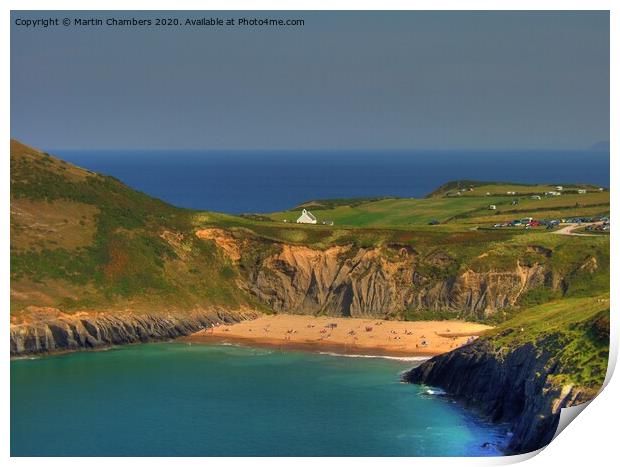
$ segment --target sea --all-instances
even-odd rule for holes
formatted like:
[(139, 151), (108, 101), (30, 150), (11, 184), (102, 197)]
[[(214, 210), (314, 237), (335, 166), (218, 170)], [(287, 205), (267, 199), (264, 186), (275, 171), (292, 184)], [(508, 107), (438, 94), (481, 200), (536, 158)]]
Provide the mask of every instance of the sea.
[(11, 361), (11, 382), (10, 447), (12, 456), (498, 456), (507, 440), (507, 427), (489, 423), (437, 391), (423, 386), (400, 383), (400, 373), (420, 362), (380, 358), (359, 358), (295, 351), (281, 351), (229, 345), (191, 345), (176, 342), (120, 346), (104, 351), (91, 351)]
[(457, 179), (561, 184), (586, 183), (609, 188), (609, 151), (586, 150), (580, 151), (273, 151), (102, 151), (48, 150), (52, 154), (91, 170), (113, 176), (134, 188), (180, 207), (231, 213), (265, 213), (290, 209), (306, 201), (318, 199), (391, 196), (396, 197), (424, 197), (442, 184)]

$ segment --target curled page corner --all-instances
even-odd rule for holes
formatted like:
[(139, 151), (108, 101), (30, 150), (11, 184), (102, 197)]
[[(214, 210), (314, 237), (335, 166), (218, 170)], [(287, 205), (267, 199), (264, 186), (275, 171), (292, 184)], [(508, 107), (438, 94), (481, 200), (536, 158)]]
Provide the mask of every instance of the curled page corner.
[(496, 465), (511, 465), (523, 462), (535, 457), (544, 450), (547, 446), (543, 446), (543, 447), (536, 450), (525, 453), (506, 456), (494, 458), (497, 460)]
[(520, 463), (530, 459), (536, 456), (546, 449), (567, 426), (589, 405), (591, 401), (588, 401), (581, 404), (569, 407), (562, 408), (560, 412), (560, 417), (557, 428), (551, 441), (547, 444), (539, 449), (525, 453), (496, 458), (498, 459), (497, 465), (510, 465)]
[(591, 400), (581, 404), (569, 407), (562, 408), (560, 412), (560, 418), (554, 435), (551, 442), (576, 418), (586, 407), (590, 404)]

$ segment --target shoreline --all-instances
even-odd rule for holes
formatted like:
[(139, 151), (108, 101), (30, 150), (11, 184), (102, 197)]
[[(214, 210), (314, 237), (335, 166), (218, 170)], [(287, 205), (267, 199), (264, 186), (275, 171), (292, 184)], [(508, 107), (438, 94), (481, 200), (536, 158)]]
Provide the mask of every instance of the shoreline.
[(233, 324), (220, 324), (177, 339), (180, 342), (203, 344), (238, 344), (246, 346), (263, 347), (281, 350), (296, 350), (332, 353), (345, 356), (408, 357), (423, 360), (455, 349), (474, 341), (480, 334), (492, 328), (486, 325), (461, 321), (390, 321), (367, 318), (338, 318), (280, 314), (263, 316), (253, 320), (248, 320)]
[(348, 357), (373, 358), (392, 358), (405, 361), (425, 361), (438, 354), (432, 353), (422, 353), (412, 354), (409, 352), (390, 351), (380, 347), (360, 347), (310, 342), (290, 342), (274, 340), (266, 340), (246, 338), (234, 338), (214, 336), (199, 336), (191, 335), (177, 339), (172, 342), (181, 342), (189, 344), (206, 345), (224, 345), (239, 346), (251, 348), (262, 348), (283, 351), (298, 351), (321, 354)]
[[(216, 322), (193, 333), (179, 336), (153, 336), (148, 342), (175, 342), (191, 344), (237, 344), (248, 347), (259, 347), (287, 351), (301, 351), (353, 357), (392, 357), (399, 360), (422, 361), (458, 348), (473, 341), (491, 327), (481, 324), (455, 320), (445, 321), (392, 321), (367, 318), (350, 318), (302, 315), (272, 314), (233, 323)], [(57, 348), (44, 351), (12, 354), (11, 360), (29, 359), (71, 353), (78, 351), (106, 351), (119, 346), (140, 344), (145, 341), (129, 341), (121, 343), (109, 342), (100, 346), (76, 348)]]

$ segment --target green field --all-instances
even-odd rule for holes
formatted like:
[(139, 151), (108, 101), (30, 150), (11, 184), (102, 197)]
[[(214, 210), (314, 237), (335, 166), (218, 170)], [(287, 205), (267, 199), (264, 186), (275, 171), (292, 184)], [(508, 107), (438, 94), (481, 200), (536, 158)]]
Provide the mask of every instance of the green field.
[[(434, 220), (446, 225), (461, 225), (465, 228), (476, 226), (484, 227), (499, 222), (528, 217), (539, 219), (549, 219), (578, 216), (595, 216), (609, 213), (609, 191), (600, 192), (596, 191), (584, 194), (566, 194), (556, 197), (543, 197), (539, 200), (531, 199), (527, 196), (501, 197), (497, 196), (435, 197), (420, 199), (406, 199), (358, 200), (348, 203), (336, 204), (332, 201), (323, 202), (319, 201), (305, 203), (293, 210), (265, 215), (276, 222), (294, 223), (300, 213), (302, 207), (311, 208), (319, 223), (333, 221), (334, 226), (353, 227), (415, 227), (425, 225)], [(497, 210), (490, 210), (489, 205), (495, 205)], [(518, 204), (511, 204), (517, 199)]]
[[(389, 199), (369, 202), (351, 206), (345, 205), (327, 209), (312, 210), (319, 222), (326, 221), (333, 221), (335, 225), (354, 226), (354, 227), (367, 226), (375, 227), (408, 226), (426, 224), (432, 220), (444, 222), (451, 218), (458, 213), (465, 213), (484, 210), (490, 204), (501, 202), (501, 198), (481, 199), (477, 198), (459, 199), (445, 198), (447, 199)], [(291, 211), (271, 214), (270, 217), (277, 221), (287, 220), (293, 223), (299, 215), (299, 210)]]
[(557, 191), (558, 186), (562, 186), (562, 192), (568, 194), (576, 193), (578, 189), (584, 189), (588, 192), (598, 192), (600, 187), (586, 184), (527, 184), (507, 182), (491, 182), (464, 180), (447, 182), (431, 193), (428, 197), (471, 197), (494, 196), (501, 196), (505, 197), (537, 195), (542, 195), (546, 192)]

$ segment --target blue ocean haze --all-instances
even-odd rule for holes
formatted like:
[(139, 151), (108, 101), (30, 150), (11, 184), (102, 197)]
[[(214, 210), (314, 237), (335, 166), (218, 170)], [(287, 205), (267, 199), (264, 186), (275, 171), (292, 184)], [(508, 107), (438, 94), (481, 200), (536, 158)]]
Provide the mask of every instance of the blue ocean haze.
[(442, 184), (457, 179), (530, 183), (585, 183), (609, 187), (609, 152), (593, 150), (583, 151), (177, 151), (87, 151), (49, 150), (54, 154), (80, 166), (115, 177), (132, 187), (180, 207), (231, 213), (264, 213), (289, 209), (303, 202), (315, 199), (388, 196), (401, 197), (424, 197)]

